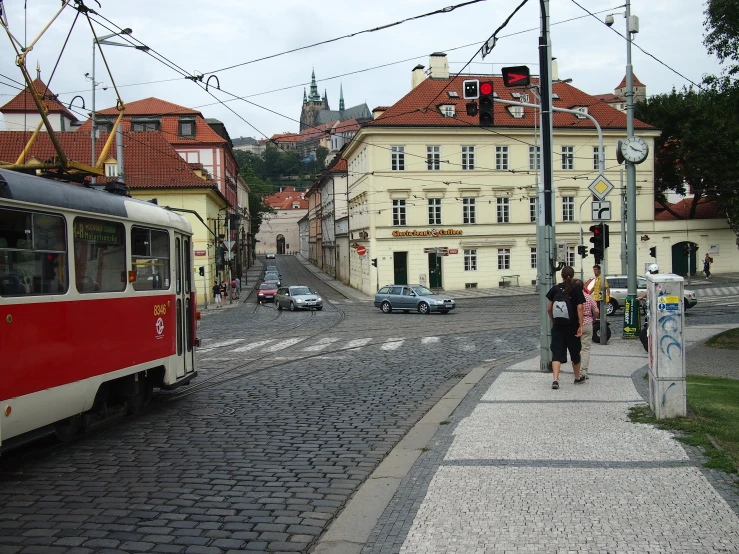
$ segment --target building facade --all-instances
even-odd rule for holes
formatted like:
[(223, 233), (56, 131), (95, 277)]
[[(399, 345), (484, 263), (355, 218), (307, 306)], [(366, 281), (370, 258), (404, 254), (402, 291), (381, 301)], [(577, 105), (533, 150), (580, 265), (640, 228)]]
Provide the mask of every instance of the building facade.
[(263, 201), (275, 210), (275, 214), (265, 214), (256, 239), (256, 254), (263, 254), (270, 252), (278, 254), (291, 254), (299, 251), (300, 247), (299, 227), (298, 222), (308, 214), (308, 201), (305, 197), (304, 193), (296, 191), (293, 187), (288, 187), (267, 197)]

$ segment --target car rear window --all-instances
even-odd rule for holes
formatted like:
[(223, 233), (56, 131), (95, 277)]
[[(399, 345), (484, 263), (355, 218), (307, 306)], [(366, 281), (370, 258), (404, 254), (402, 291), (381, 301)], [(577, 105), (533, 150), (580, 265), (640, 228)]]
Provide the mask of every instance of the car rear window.
[(391, 288), (392, 287), (382, 287), (378, 292), (378, 294), (387, 294), (390, 292)]
[(272, 284), (270, 284), (264, 283), (259, 286), (259, 290), (274, 290), (277, 288)]

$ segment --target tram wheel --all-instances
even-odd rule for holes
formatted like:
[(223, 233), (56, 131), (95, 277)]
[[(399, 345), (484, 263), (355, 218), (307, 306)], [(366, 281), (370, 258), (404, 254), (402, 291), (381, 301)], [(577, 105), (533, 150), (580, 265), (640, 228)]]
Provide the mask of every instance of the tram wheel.
[(80, 430), (82, 419), (81, 414), (75, 415), (57, 422), (54, 428), (54, 433), (57, 439), (63, 442), (68, 442), (74, 439)]
[(139, 412), (148, 405), (153, 395), (153, 386), (150, 381), (145, 379), (142, 383), (139, 384), (139, 389), (137, 394), (128, 398), (127, 403), (127, 412), (130, 414), (134, 414)]

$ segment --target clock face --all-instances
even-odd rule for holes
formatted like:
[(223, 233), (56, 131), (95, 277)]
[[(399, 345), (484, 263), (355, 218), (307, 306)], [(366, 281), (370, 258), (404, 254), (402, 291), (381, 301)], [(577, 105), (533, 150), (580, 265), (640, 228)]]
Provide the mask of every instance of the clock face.
[(638, 164), (643, 162), (647, 158), (649, 150), (648, 146), (645, 140), (640, 137), (632, 137), (627, 139), (622, 143), (621, 152), (624, 158), (631, 163)]

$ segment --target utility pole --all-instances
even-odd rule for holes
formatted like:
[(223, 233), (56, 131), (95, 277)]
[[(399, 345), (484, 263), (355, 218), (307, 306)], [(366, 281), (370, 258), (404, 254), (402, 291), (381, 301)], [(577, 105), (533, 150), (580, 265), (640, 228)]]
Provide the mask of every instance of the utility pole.
[(621, 229), (621, 271), (622, 275), (627, 275), (627, 254), (626, 231), (626, 191), (624, 185), (624, 173), (622, 168), (620, 172), (621, 209), (620, 217)]
[(552, 112), (552, 87), (551, 74), (552, 60), (549, 27), (549, 0), (540, 0), (541, 14), (541, 35), (539, 39), (540, 87), (540, 125), (542, 141), (542, 161), (537, 220), (537, 245), (543, 247), (537, 253), (537, 262), (540, 279), (539, 299), (540, 303), (540, 372), (552, 372), (551, 335), (551, 326), (547, 308), (549, 303), (546, 295), (554, 284), (554, 263), (555, 225), (553, 215), (553, 160), (552, 145), (553, 141)]

